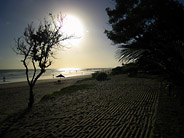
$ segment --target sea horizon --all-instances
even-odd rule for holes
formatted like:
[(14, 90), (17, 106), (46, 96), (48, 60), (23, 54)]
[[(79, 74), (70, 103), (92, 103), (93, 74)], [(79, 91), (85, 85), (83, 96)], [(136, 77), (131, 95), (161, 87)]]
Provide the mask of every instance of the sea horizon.
[[(89, 75), (97, 71), (104, 71), (112, 68), (61, 68), (59, 69), (46, 69), (46, 72), (38, 79), (41, 80), (50, 79), (54, 79), (58, 78), (56, 76), (60, 74), (64, 75), (66, 78), (69, 77), (80, 76), (85, 75)], [(26, 78), (25, 69), (0, 69), (0, 84), (12, 83), (16, 82), (20, 82), (27, 81)], [(29, 70), (30, 76), (33, 72), (33, 69), (31, 69)], [(31, 80), (31, 77), (30, 78)]]

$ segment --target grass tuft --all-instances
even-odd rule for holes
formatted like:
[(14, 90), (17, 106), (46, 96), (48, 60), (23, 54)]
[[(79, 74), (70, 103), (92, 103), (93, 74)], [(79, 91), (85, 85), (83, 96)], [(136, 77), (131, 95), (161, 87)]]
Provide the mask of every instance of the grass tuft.
[(63, 88), (59, 91), (54, 92), (51, 94), (46, 95), (42, 97), (41, 101), (42, 101), (54, 98), (55, 97), (67, 94), (72, 94), (70, 93), (76, 92), (80, 90), (88, 89), (93, 86), (96, 85), (91, 83), (89, 84), (84, 84), (74, 85)]

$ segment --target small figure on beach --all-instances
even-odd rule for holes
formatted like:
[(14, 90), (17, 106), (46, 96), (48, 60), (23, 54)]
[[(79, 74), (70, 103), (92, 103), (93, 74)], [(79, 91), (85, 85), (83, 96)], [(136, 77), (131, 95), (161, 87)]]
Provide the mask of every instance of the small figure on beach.
[(3, 82), (7, 81), (6, 80), (5, 76), (3, 76)]

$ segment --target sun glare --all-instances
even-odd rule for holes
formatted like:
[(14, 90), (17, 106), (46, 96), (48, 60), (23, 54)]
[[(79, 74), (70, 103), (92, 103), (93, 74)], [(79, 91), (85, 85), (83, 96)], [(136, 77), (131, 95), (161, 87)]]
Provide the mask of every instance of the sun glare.
[(66, 43), (73, 46), (79, 45), (80, 42), (84, 34), (84, 31), (83, 26), (80, 20), (76, 17), (71, 15), (67, 15), (65, 18), (64, 16), (63, 23), (61, 30), (62, 33), (67, 36), (74, 36), (71, 39), (67, 40), (67, 42)]

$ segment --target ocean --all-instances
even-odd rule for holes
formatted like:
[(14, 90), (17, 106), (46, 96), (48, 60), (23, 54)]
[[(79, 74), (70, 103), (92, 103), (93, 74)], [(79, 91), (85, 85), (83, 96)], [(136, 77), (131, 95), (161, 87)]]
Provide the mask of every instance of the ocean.
[[(57, 78), (56, 76), (60, 74), (64, 75), (65, 77), (69, 77), (85, 75), (89, 75), (97, 71), (104, 71), (110, 69), (108, 68), (87, 68), (83, 69), (73, 68), (65, 68), (61, 69), (47, 69), (45, 73), (39, 78), (39, 80), (48, 79), (53, 79)], [(0, 84), (10, 83), (26, 81), (25, 69), (10, 69), (6, 70), (0, 70)], [(33, 70), (31, 70), (29, 71), (30, 75), (33, 74)], [(38, 70), (37, 72), (39, 72)], [(30, 78), (31, 80), (31, 77)]]

